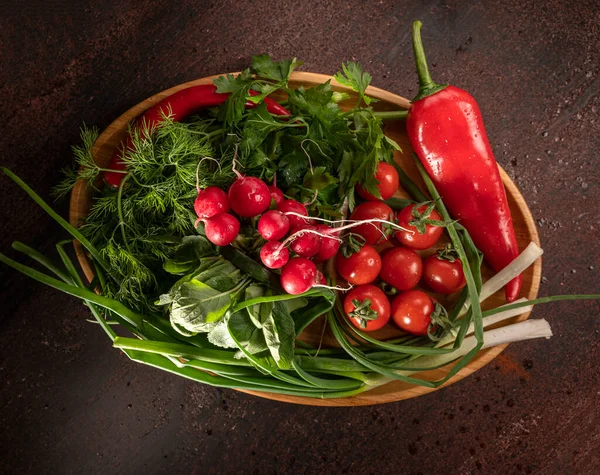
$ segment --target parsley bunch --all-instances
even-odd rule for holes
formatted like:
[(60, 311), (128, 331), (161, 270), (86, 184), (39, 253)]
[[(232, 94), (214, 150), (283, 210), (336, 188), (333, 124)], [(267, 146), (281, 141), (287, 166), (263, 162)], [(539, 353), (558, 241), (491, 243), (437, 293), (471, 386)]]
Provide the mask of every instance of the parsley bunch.
[[(356, 62), (342, 63), (342, 71), (334, 76), (337, 82), (357, 92), (358, 99), (352, 107), (341, 107), (340, 102), (348, 103), (349, 95), (334, 91), (330, 81), (311, 88), (291, 88), (288, 81), (293, 70), (303, 64), (295, 59), (273, 62), (267, 54), (253, 57), (251, 66), (236, 76), (231, 75), (221, 76), (214, 80), (219, 92), (228, 92), (232, 94), (220, 109), (218, 116), (233, 135), (237, 136), (240, 146), (240, 161), (246, 168), (244, 172), (269, 180), (277, 178), (277, 182), (289, 195), (306, 202), (317, 196), (312, 206), (321, 214), (338, 216), (346, 199), (351, 210), (355, 204), (354, 187), (360, 183), (375, 196), (379, 196), (375, 174), (379, 161), (393, 162), (393, 150), (399, 150), (398, 145), (384, 134), (382, 122), (369, 105), (377, 101), (365, 94), (372, 77)], [(291, 111), (292, 117), (271, 116), (263, 104), (247, 112), (244, 104), (249, 100), (257, 103), (276, 90), (283, 91), (287, 96), (286, 107)], [(249, 95), (252, 89), (259, 95)]]

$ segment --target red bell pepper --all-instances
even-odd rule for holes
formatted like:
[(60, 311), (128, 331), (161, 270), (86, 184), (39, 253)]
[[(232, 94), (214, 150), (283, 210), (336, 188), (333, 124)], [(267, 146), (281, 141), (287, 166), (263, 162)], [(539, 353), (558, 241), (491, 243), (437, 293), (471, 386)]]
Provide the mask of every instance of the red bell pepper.
[[(181, 90), (162, 100), (147, 110), (136, 119), (136, 124), (141, 125), (143, 121), (147, 126), (149, 131), (152, 131), (165, 115), (170, 113), (174, 121), (181, 121), (193, 113), (205, 108), (214, 107), (224, 103), (229, 96), (229, 93), (216, 93), (217, 87), (213, 84), (188, 87)], [(104, 173), (104, 178), (107, 184), (114, 187), (119, 186), (125, 174), (120, 172), (126, 170), (126, 164), (121, 160), (122, 151), (133, 147), (133, 143), (129, 134), (123, 142), (121, 147), (115, 151), (109, 163), (108, 169), (117, 171), (108, 171)], [(278, 115), (292, 115), (289, 111), (275, 101), (267, 97), (263, 100), (269, 112)], [(245, 108), (251, 108), (257, 106), (254, 102), (248, 101)], [(259, 94), (251, 89), (250, 94), (254, 95)]]
[[(435, 185), (450, 212), (469, 232), (475, 244), (483, 253), (486, 260), (496, 272), (508, 265), (519, 253), (510, 211), (498, 167), (488, 140), (479, 108), (473, 97), (464, 90), (448, 85), (440, 85), (433, 83), (427, 66), (420, 34), (421, 22), (416, 20), (413, 24), (413, 45), (419, 80), (419, 92), (413, 101), (408, 113), (406, 126), (412, 147)], [(512, 302), (518, 297), (523, 279), (519, 275), (505, 286), (506, 301)]]

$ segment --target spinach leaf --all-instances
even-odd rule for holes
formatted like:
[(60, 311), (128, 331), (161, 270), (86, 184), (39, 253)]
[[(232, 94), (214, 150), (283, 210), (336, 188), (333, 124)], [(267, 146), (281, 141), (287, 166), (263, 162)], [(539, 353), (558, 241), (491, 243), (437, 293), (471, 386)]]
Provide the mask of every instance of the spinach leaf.
[[(250, 335), (248, 339), (244, 340), (245, 348), (249, 353), (254, 354), (268, 349), (280, 368), (289, 368), (294, 354), (293, 350), (295, 338), (294, 323), (290, 314), (290, 306), (297, 308), (292, 302), (302, 305), (306, 303), (306, 299), (300, 298), (286, 301), (278, 300), (282, 296), (267, 296), (264, 301), (258, 304), (247, 306), (246, 310), (249, 318), (247, 326), (251, 324), (255, 327), (250, 334), (241, 332), (238, 336), (238, 341), (245, 336)], [(264, 296), (267, 291), (261, 286), (253, 285), (246, 288), (245, 293), (245, 300)], [(238, 318), (235, 323), (236, 328), (241, 329), (242, 318)]]
[(217, 323), (207, 335), (208, 341), (214, 345), (225, 348), (237, 348), (235, 341), (231, 337), (227, 327), (227, 318), (223, 318)]
[[(317, 290), (309, 291), (308, 295), (301, 297), (294, 297), (286, 294), (282, 295), (260, 295), (263, 290), (256, 286), (251, 286), (246, 289), (245, 300), (237, 305), (234, 312), (227, 322), (231, 338), (245, 354), (258, 355), (262, 358), (267, 358), (265, 363), (268, 367), (271, 359), (279, 369), (287, 369), (291, 368), (294, 352), (295, 338), (307, 325), (317, 317), (332, 308), (335, 298), (333, 293), (329, 290)], [(269, 350), (269, 358), (261, 353)]]
[(298, 305), (304, 305), (307, 301), (303, 298), (291, 299), (285, 295), (265, 295), (265, 289), (258, 286), (249, 286), (245, 292), (245, 300), (258, 299), (259, 303), (243, 306), (230, 316), (227, 323), (232, 341), (236, 342), (239, 348), (252, 355), (268, 351), (273, 360), (280, 369), (290, 369), (292, 364), (296, 334), (294, 321), (290, 313), (290, 308), (299, 309)]
[[(238, 348), (237, 340), (249, 354), (254, 354), (265, 352), (269, 349), (262, 329), (254, 325), (254, 322), (248, 319), (248, 315), (244, 315), (244, 309), (229, 316), (227, 316), (220, 321), (207, 336), (209, 341), (215, 345), (226, 348)], [(236, 340), (232, 335), (230, 328), (233, 328), (233, 335), (237, 336)]]
[(199, 265), (201, 258), (215, 255), (215, 248), (204, 236), (198, 235), (191, 235), (183, 238), (180, 244), (176, 249), (172, 258), (167, 260), (163, 265), (164, 270), (170, 274), (179, 275), (189, 273)]
[(180, 326), (193, 333), (210, 331), (225, 314), (231, 305), (230, 292), (220, 292), (198, 280), (192, 280), (183, 284), (180, 289), (178, 297), (172, 305), (170, 315), (171, 319), (171, 323)]
[[(262, 328), (262, 320), (260, 316), (260, 311), (261, 305), (257, 304), (246, 307), (246, 310), (253, 324), (258, 328)], [(255, 298), (262, 297), (265, 293), (265, 288), (259, 285), (251, 285), (245, 289), (245, 300), (249, 300)]]
[(170, 318), (172, 326), (178, 331), (187, 335), (192, 334), (211, 331), (225, 315), (235, 300), (235, 295), (247, 282), (239, 270), (229, 262), (220, 257), (204, 261), (198, 269), (191, 274), (179, 280), (167, 295), (162, 295), (159, 304), (170, 304)]
[(271, 355), (277, 363), (278, 367), (282, 369), (290, 369), (294, 355), (294, 342), (296, 336), (294, 326), (294, 322), (285, 304), (281, 301), (277, 301), (272, 304), (272, 311), (265, 314), (263, 317), (262, 327), (265, 340)]

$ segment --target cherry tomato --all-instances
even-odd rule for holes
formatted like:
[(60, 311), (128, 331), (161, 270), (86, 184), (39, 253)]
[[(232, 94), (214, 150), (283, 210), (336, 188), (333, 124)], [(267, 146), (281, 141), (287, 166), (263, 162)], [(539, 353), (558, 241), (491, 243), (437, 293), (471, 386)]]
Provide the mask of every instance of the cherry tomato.
[(348, 282), (354, 285), (359, 285), (371, 283), (376, 279), (381, 269), (382, 262), (380, 256), (374, 248), (368, 245), (364, 245), (358, 252), (354, 253), (349, 257), (345, 257), (341, 252), (337, 254), (335, 262), (336, 269), (340, 276)]
[[(391, 165), (384, 162), (379, 162), (375, 177), (379, 183), (377, 187), (380, 193), (382, 201), (392, 197), (399, 187), (399, 177), (395, 168)], [(370, 193), (360, 185), (357, 185), (356, 190), (363, 199), (369, 201), (375, 201), (380, 199)]]
[(422, 274), (422, 262), (420, 256), (413, 250), (403, 247), (396, 247), (387, 250), (383, 255), (380, 276), (383, 281), (397, 289), (403, 291), (413, 289), (418, 283)]
[(445, 294), (450, 294), (461, 290), (466, 284), (465, 278), (461, 261), (457, 258), (452, 261), (440, 257), (434, 254), (425, 259), (423, 266), (423, 280), (433, 291)]
[(431, 321), (431, 316), (435, 307), (433, 300), (424, 292), (419, 290), (411, 290), (402, 293), (395, 297), (391, 306), (391, 317), (396, 325), (406, 332), (416, 335), (427, 335), (427, 331)]
[[(403, 245), (412, 249), (422, 250), (427, 249), (435, 245), (443, 233), (443, 227), (427, 224), (423, 224), (424, 229), (418, 230), (416, 226), (409, 224), (409, 222), (420, 220), (412, 215), (415, 205), (409, 205), (400, 211), (397, 215), (397, 224), (402, 227), (410, 231), (397, 230), (394, 234), (395, 239)], [(432, 210), (428, 216), (423, 216), (422, 219), (426, 219), (438, 221), (442, 221), (441, 217), (436, 210)], [(420, 214), (427, 210), (427, 205), (423, 205), (416, 209)], [(424, 230), (424, 233), (419, 232)]]
[[(346, 294), (344, 301), (344, 310), (351, 323), (356, 327), (364, 331), (372, 331), (380, 329), (389, 322), (391, 308), (389, 300), (383, 291), (379, 288), (373, 285), (368, 284), (355, 287)], [(364, 302), (369, 299), (369, 303)]]
[[(390, 207), (381, 201), (368, 201), (357, 206), (351, 214), (350, 219), (360, 221), (374, 219), (392, 221), (394, 213)], [(379, 222), (367, 223), (359, 225), (351, 229), (351, 232), (358, 234), (364, 237), (367, 244), (372, 245), (389, 239), (389, 231), (385, 229), (383, 224)]]

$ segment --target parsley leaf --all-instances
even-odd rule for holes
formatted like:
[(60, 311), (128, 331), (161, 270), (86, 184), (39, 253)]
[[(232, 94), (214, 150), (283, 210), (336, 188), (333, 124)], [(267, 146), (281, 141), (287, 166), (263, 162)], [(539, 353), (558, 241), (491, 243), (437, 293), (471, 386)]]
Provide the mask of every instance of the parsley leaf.
[(326, 167), (315, 167), (312, 172), (310, 171), (305, 175), (304, 180), (303, 186), (315, 190), (320, 190), (324, 189), (333, 184), (337, 184), (338, 180), (326, 171)]
[(289, 91), (289, 95), (288, 102), (295, 114), (302, 116), (309, 116), (311, 123), (309, 130), (309, 138), (317, 142), (322, 141), (329, 144), (334, 148), (341, 147), (345, 144), (353, 140), (346, 118), (342, 114), (339, 105), (333, 102), (333, 93), (329, 80), (325, 83), (308, 89), (301, 87), (295, 90)]
[(278, 176), (281, 176), (282, 180), (283, 190), (301, 182), (308, 169), (308, 162), (305, 154), (301, 151), (295, 150), (281, 158), (278, 162)]
[(249, 90), (252, 84), (253, 80), (250, 70), (246, 69), (237, 76), (230, 74), (213, 79), (213, 82), (217, 88), (217, 93), (230, 93), (231, 95), (221, 107), (218, 118), (230, 124), (240, 121), (245, 110), (245, 104), (249, 95)]
[(361, 98), (368, 105), (376, 100), (365, 95), (365, 92), (373, 77), (369, 73), (364, 72), (360, 64), (355, 62), (349, 62), (345, 64), (342, 62), (342, 72), (338, 72), (334, 77), (337, 82), (352, 89), (359, 94), (359, 104)]
[(385, 140), (392, 148), (393, 149), (397, 151), (401, 151), (402, 150), (398, 143), (397, 142), (386, 135), (384, 135), (384, 138)]
[(273, 62), (268, 54), (254, 56), (252, 60), (251, 69), (252, 73), (261, 78), (277, 82), (270, 82), (257, 79), (251, 88), (261, 93), (251, 97), (250, 100), (255, 103), (263, 101), (266, 96), (279, 89), (287, 88), (289, 78), (294, 69), (300, 66), (302, 62), (295, 59), (288, 59), (278, 62)]
[(268, 111), (266, 106), (263, 102), (254, 109), (250, 111), (244, 125), (242, 146), (245, 151), (249, 152), (261, 144), (267, 137), (269, 133), (288, 127), (293, 127), (296, 125), (285, 120), (285, 122), (275, 119)]
[(251, 69), (253, 73), (260, 77), (287, 84), (287, 82), (293, 70), (303, 64), (302, 61), (297, 61), (296, 58), (283, 60), (279, 62), (273, 62), (268, 54), (263, 54), (252, 57)]
[(331, 89), (330, 81), (311, 88), (306, 89), (303, 87), (290, 91), (289, 98), (288, 100), (290, 104), (296, 106), (299, 110), (304, 111), (313, 116), (318, 116), (329, 107), (330, 114), (339, 112), (339, 108), (332, 100), (333, 93)]

